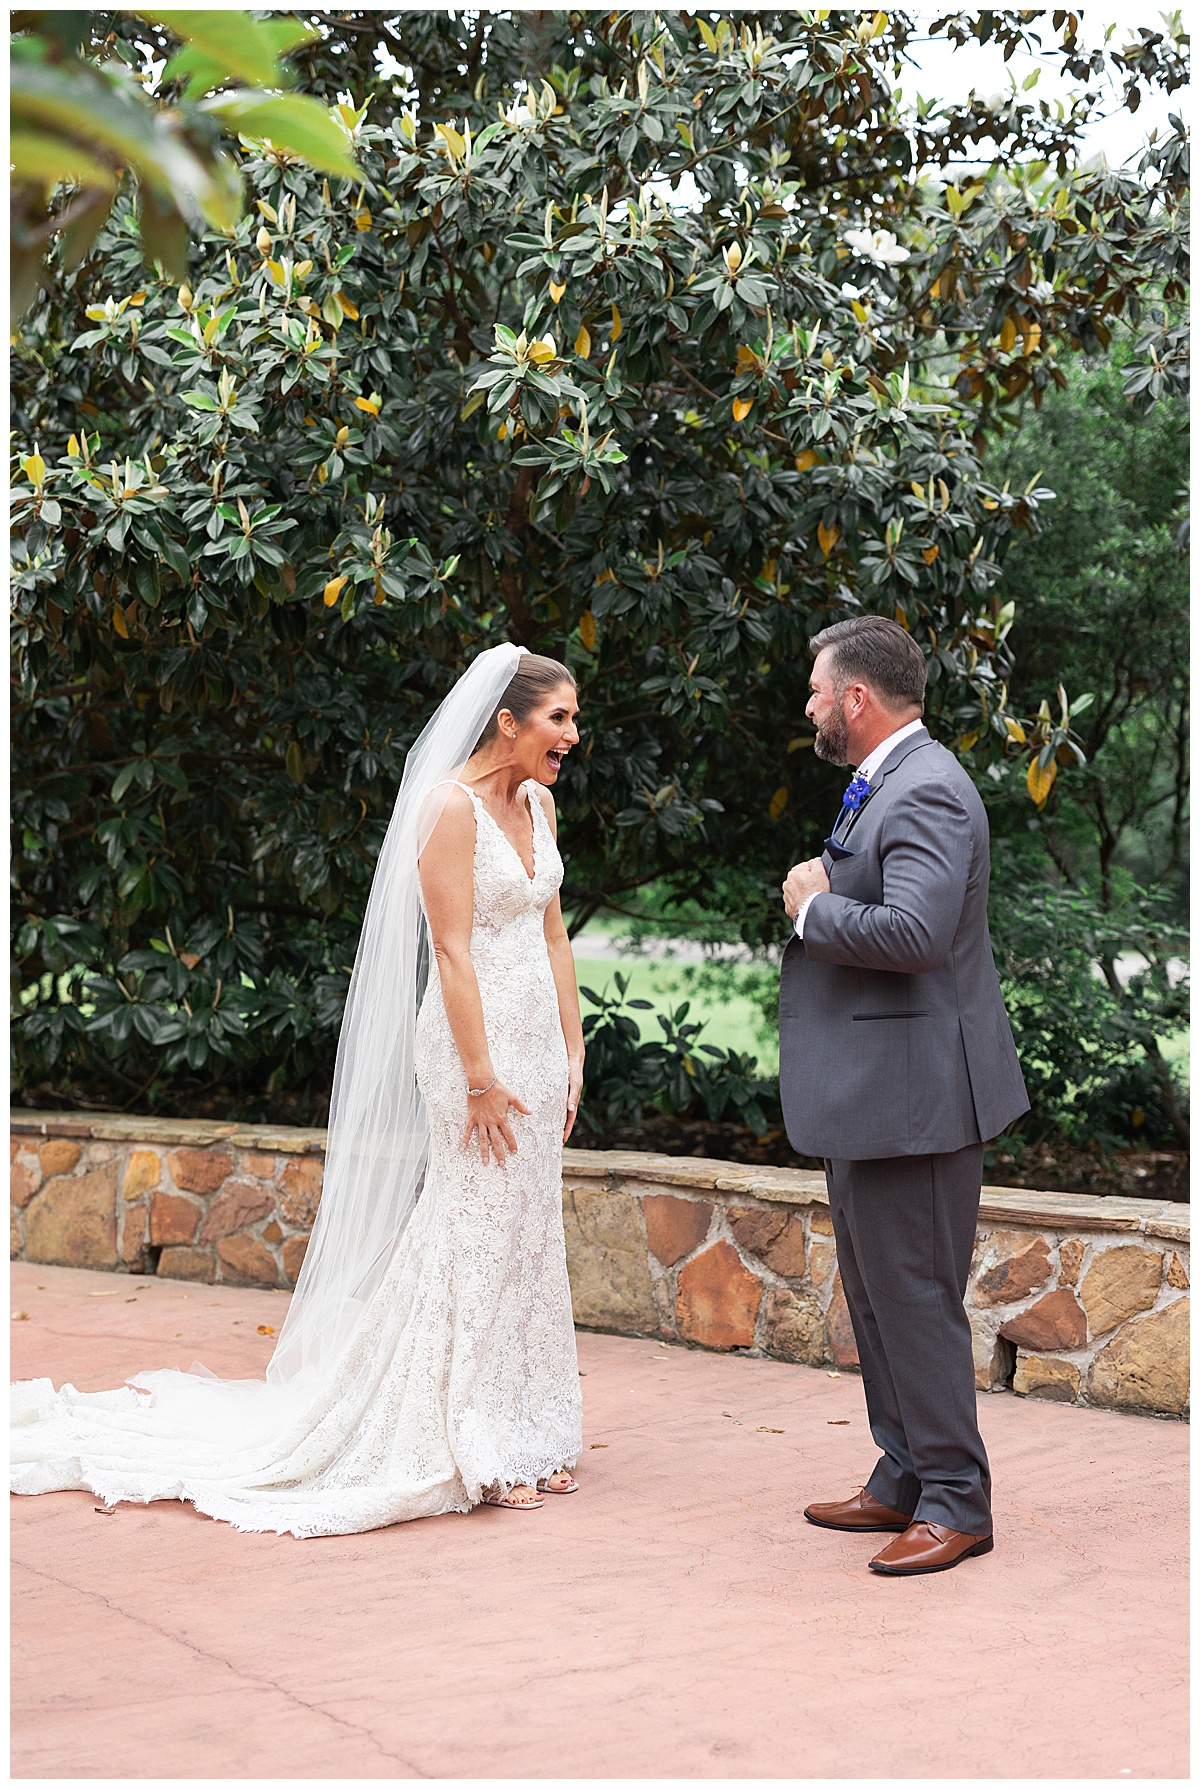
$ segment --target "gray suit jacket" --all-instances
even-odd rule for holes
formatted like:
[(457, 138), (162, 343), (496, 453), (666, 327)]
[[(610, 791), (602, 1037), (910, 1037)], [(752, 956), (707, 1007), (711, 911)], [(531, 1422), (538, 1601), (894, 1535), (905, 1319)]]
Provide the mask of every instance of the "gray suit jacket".
[(780, 996), (780, 1088), (788, 1138), (799, 1154), (849, 1160), (950, 1152), (994, 1137), (1029, 1106), (987, 933), (989, 834), (984, 805), (962, 764), (923, 729), (900, 743), (882, 766), (841, 842), (852, 855), (823, 858), (832, 888), (809, 905), (802, 940), (793, 936), (783, 956)]

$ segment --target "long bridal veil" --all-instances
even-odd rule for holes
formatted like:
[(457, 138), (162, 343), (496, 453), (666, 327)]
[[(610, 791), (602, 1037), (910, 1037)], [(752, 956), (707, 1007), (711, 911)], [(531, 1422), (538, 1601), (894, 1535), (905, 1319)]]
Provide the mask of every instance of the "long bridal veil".
[[(523, 648), (506, 643), (479, 653), (446, 697), (409, 752), (395, 806), (378, 860), (358, 945), (336, 1057), (322, 1196), (305, 1260), (265, 1380), (220, 1381), (203, 1369), (145, 1372), (128, 1382), (154, 1394), (150, 1402), (126, 1391), (73, 1399), (105, 1410), (106, 1426), (136, 1429), (144, 1440), (152, 1436), (164, 1472), (169, 1464), (194, 1472), (207, 1450), (219, 1445), (226, 1469), (237, 1453), (250, 1450), (263, 1471), (273, 1438), (292, 1425), (336, 1368), (368, 1303), (378, 1289), (421, 1191), (428, 1155), (428, 1127), (415, 1073), (415, 1026), (428, 966), (428, 934), (420, 896), (417, 860), (445, 804), (449, 784), (466, 762), (516, 670)], [(48, 1380), (15, 1388), (14, 1419), (18, 1425), (38, 1425), (47, 1415)], [(97, 1469), (88, 1480), (103, 1495), (104, 1472)], [(46, 1458), (31, 1436), (28, 1459)], [(121, 1476), (114, 1456), (114, 1487)]]
[(410, 750), (393, 814), (376, 866), (343, 1019), (333, 1082), (323, 1190), (312, 1237), (267, 1378), (272, 1384), (317, 1378), (339, 1358), (364, 1307), (378, 1287), (420, 1191), (427, 1159), (428, 1127), (414, 1072), (415, 1020), (428, 962), (426, 930), (416, 864), (448, 796), (448, 784), (470, 755), (516, 669), (523, 649), (506, 643), (477, 655)]

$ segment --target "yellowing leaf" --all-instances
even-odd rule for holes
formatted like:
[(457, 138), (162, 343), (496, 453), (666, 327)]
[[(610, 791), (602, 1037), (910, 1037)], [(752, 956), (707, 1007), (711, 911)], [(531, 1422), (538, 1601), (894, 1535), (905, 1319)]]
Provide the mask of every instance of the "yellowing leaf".
[(558, 283), (551, 281), (549, 285), (549, 291), (553, 302), (557, 305), (560, 301), (566, 290), (566, 283)]
[(591, 351), (591, 337), (587, 327), (581, 326), (574, 343), (574, 352), (581, 358), (588, 359)]
[(956, 744), (957, 749), (961, 752), (969, 751), (974, 746), (978, 739), (980, 730), (977, 728), (960, 737)]
[(332, 579), (324, 585), (323, 596), (323, 602), (326, 607), (332, 607), (337, 603), (342, 589), (348, 579), (348, 574), (342, 574)]
[(502, 423), (497, 432), (497, 439), (503, 441), (507, 438), (508, 432), (508, 427), (507, 423)]
[(753, 406), (753, 398), (742, 397), (733, 400), (732, 409), (734, 419), (740, 422), (748, 416)]
[(1004, 320), (1000, 334), (1000, 347), (1004, 353), (1010, 352), (1015, 344), (1017, 333), (1016, 323), (1010, 313)]
[(343, 293), (339, 291), (335, 296), (337, 305), (343, 315), (351, 320), (358, 320), (360, 315), (357, 305)]
[(1004, 722), (1009, 738), (1017, 743), (1022, 745), (1026, 743), (1026, 734), (1020, 723), (1008, 716), (1004, 716)]
[(106, 320), (107, 314), (105, 307), (102, 305), (92, 305), (87, 307), (85, 314), (88, 320), (98, 322)]
[(364, 206), (356, 215), (356, 227), (359, 232), (366, 233), (372, 231), (372, 215), (369, 209)]
[(535, 339), (529, 346), (529, 357), (536, 365), (543, 366), (548, 364), (556, 358), (556, 348), (552, 337)]
[(272, 259), (268, 259), (266, 264), (270, 277), (278, 287), (285, 287), (287, 283), (287, 274), (282, 264)]
[(774, 793), (769, 804), (769, 816), (774, 822), (782, 816), (787, 804), (789, 791), (787, 785), (781, 785)]
[(271, 224), (278, 224), (278, 216), (274, 207), (267, 201), (260, 199), (256, 201), (257, 208), (260, 212)]
[(205, 343), (210, 346), (216, 335), (220, 320), (219, 316), (215, 315), (205, 324), (203, 332)]
[(335, 437), (335, 446), (340, 448), (347, 442), (349, 435), (349, 429), (346, 425), (342, 425), (338, 430)]
[(623, 333), (623, 321), (617, 305), (613, 301), (610, 336), (611, 341), (615, 343)]
[(747, 345), (739, 345), (737, 352), (737, 368), (740, 373), (753, 369), (759, 364), (757, 355)]
[(1036, 806), (1043, 807), (1057, 777), (1057, 765), (1053, 758), (1047, 766), (1042, 766), (1036, 758), (1029, 765), (1026, 778), (1028, 791)]
[(73, 432), (69, 439), (66, 452), (68, 457), (76, 458), (80, 457), (80, 448), (78, 438)]
[(297, 277), (303, 279), (312, 271), (313, 264), (311, 259), (305, 259), (298, 264), (295, 271)]
[(808, 447), (795, 456), (795, 466), (798, 471), (806, 471), (818, 462), (818, 456), (815, 450)]
[(382, 605), (386, 597), (386, 593), (377, 574), (374, 580), (374, 602), (376, 606)]
[(866, 325), (869, 313), (866, 308), (857, 300), (851, 300), (851, 307), (852, 311), (858, 323)]
[(318, 467), (317, 478), (318, 484), (323, 484), (328, 481), (329, 473), (328, 466), (325, 462)]
[(113, 626), (118, 635), (125, 639), (129, 638), (128, 628), (125, 613), (118, 603), (113, 609)]
[(932, 565), (939, 555), (939, 546), (935, 544), (922, 550), (922, 556), (927, 566)]
[(828, 556), (840, 537), (838, 528), (836, 524), (827, 529), (823, 522), (818, 525), (818, 541), (823, 553)]
[(379, 405), (370, 398), (356, 397), (354, 403), (356, 407), (374, 417), (379, 416)]
[(466, 145), (465, 138), (453, 126), (445, 124), (436, 124), (435, 129), (436, 133), (442, 137), (454, 157), (462, 158), (465, 153)]
[(592, 613), (589, 609), (581, 615), (579, 623), (580, 638), (586, 650), (590, 652), (594, 650), (596, 644), (597, 634), (596, 622)]
[(24, 459), (22, 463), (22, 468), (33, 486), (40, 489), (45, 477), (45, 462), (39, 451), (35, 452)]

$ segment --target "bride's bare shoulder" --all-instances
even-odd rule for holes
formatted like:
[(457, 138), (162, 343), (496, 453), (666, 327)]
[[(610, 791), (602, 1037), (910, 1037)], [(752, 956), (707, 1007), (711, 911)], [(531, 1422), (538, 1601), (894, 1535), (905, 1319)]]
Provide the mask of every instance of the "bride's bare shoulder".
[(437, 851), (452, 850), (473, 844), (475, 831), (474, 806), (467, 791), (457, 783), (437, 786), (426, 798), (421, 811), (420, 831), (425, 840), (422, 857), (431, 843)]

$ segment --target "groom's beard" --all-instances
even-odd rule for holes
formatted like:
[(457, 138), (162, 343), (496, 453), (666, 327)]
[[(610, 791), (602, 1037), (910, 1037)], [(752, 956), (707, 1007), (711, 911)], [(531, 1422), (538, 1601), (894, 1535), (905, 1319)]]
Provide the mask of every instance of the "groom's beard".
[(818, 729), (814, 744), (815, 754), (818, 758), (844, 767), (848, 762), (848, 734), (847, 723), (839, 695), (838, 703), (824, 726)]

